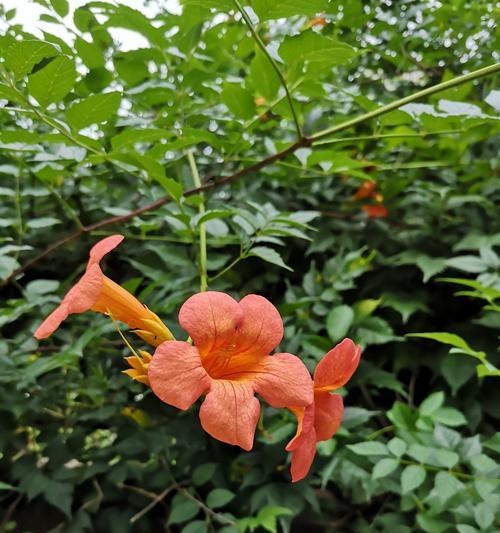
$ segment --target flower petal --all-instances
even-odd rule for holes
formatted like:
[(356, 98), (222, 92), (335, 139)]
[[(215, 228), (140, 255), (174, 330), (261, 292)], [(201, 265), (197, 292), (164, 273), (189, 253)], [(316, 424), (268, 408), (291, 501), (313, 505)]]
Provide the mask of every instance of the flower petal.
[(346, 338), (326, 354), (316, 367), (314, 374), (314, 384), (315, 390), (321, 390), (326, 391), (338, 389), (344, 385), (351, 377), (355, 371), (359, 363), (361, 353), (361, 349), (359, 345), (355, 345), (351, 339)]
[(104, 256), (115, 248), (124, 240), (124, 236), (117, 234), (105, 238), (96, 243), (91, 249), (89, 253), (89, 260), (87, 265), (87, 269), (94, 264), (98, 264)]
[(272, 407), (279, 408), (290, 406), (307, 406), (313, 402), (313, 383), (308, 370), (302, 361), (294, 355), (287, 353), (280, 353), (273, 356), (263, 357), (260, 364), (260, 368), (255, 378), (254, 390), (263, 397)]
[(341, 396), (337, 394), (331, 394), (328, 392), (315, 392), (315, 410), (314, 425), (318, 441), (329, 440), (337, 431), (341, 423), (344, 409), (343, 404), (343, 400)]
[(34, 336), (39, 340), (50, 336), (68, 316), (69, 314), (80, 313), (84, 312), (90, 309), (98, 299), (102, 289), (102, 271), (98, 265), (92, 265), (84, 274), (80, 280), (73, 286), (63, 299), (61, 303), (42, 323), (35, 332)]
[(289, 407), (289, 410), (297, 417), (297, 428), (295, 436), (292, 439), (286, 446), (286, 451), (292, 451), (296, 449), (300, 446), (302, 441), (306, 439), (306, 434), (307, 434), (314, 430), (314, 405), (313, 403), (306, 407)]
[(40, 325), (37, 329), (34, 334), (35, 338), (39, 340), (49, 337), (53, 332), (57, 330), (59, 326), (69, 315), (68, 304), (64, 302), (62, 302)]
[(313, 427), (312, 431), (305, 433), (298, 446), (292, 451), (291, 468), (290, 467), (292, 482), (297, 482), (304, 478), (308, 473), (313, 462), (316, 452), (316, 435)]
[(264, 297), (255, 294), (251, 294), (244, 297), (239, 303), (243, 311), (243, 321), (238, 330), (237, 347), (237, 352), (244, 352), (249, 355), (267, 355), (278, 346), (283, 337), (283, 321), (278, 311), (274, 305)]
[(239, 304), (231, 297), (223, 292), (208, 291), (192, 295), (183, 305), (179, 313), (179, 321), (181, 326), (192, 338), (202, 357), (208, 353), (212, 352), (233, 341), (238, 327), (241, 323), (243, 318), (243, 311)]
[(210, 390), (200, 409), (200, 420), (205, 431), (215, 438), (229, 444), (237, 445), (247, 451), (252, 448), (256, 426), (260, 415), (260, 402), (255, 398), (251, 383), (244, 381), (212, 380)]
[(161, 400), (168, 404), (183, 410), (188, 409), (210, 386), (210, 378), (202, 366), (200, 356), (197, 348), (185, 342), (179, 341), (166, 341), (157, 348), (148, 367), (148, 375), (152, 390)]

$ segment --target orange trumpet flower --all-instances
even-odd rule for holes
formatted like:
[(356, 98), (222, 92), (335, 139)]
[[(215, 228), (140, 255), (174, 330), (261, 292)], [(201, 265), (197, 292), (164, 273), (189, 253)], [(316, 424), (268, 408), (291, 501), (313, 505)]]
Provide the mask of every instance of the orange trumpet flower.
[(376, 205), (368, 204), (367, 205), (363, 205), (361, 209), (371, 218), (386, 218), (389, 213), (388, 208), (380, 204)]
[(127, 324), (140, 337), (151, 345), (156, 346), (167, 340), (174, 339), (171, 333), (158, 317), (125, 289), (103, 274), (99, 264), (103, 257), (121, 243), (124, 238), (122, 235), (114, 235), (103, 239), (93, 246), (89, 254), (89, 260), (85, 272), (78, 282), (70, 289), (60, 304), (42, 323), (35, 332), (34, 336), (38, 339), (46, 338), (56, 331), (62, 322), (71, 314), (77, 314), (90, 310), (102, 313)]
[(368, 180), (370, 181), (364, 181), (354, 194), (352, 198), (355, 200), (360, 200), (368, 198), (372, 198), (376, 193), (377, 185), (375, 181)]
[(313, 380), (314, 384), (314, 402), (306, 407), (288, 407), (297, 417), (298, 425), (296, 435), (287, 445), (286, 450), (292, 452), (291, 469), (292, 481), (296, 482), (304, 478), (309, 471), (316, 453), (316, 442), (328, 440), (337, 432), (341, 422), (343, 413), (343, 398), (337, 394), (330, 394), (330, 391), (338, 389), (347, 383), (355, 371), (359, 363), (362, 348), (349, 339), (345, 339), (326, 354), (316, 367)]
[(313, 384), (308, 370), (298, 357), (288, 353), (269, 354), (281, 341), (283, 334), (283, 323), (278, 311), (266, 298), (256, 295), (247, 295), (239, 303), (227, 294), (209, 291), (192, 296), (183, 305), (179, 314), (179, 323), (192, 339), (194, 345), (178, 341), (165, 342), (157, 348), (148, 367), (149, 382), (154, 393), (164, 402), (183, 410), (188, 409), (201, 395), (207, 394), (200, 409), (201, 424), (205, 431), (218, 440), (249, 450), (253, 447), (254, 434), (260, 413), (260, 403), (254, 395), (259, 394), (273, 407), (280, 408), (290, 405), (304, 408), (313, 401)]

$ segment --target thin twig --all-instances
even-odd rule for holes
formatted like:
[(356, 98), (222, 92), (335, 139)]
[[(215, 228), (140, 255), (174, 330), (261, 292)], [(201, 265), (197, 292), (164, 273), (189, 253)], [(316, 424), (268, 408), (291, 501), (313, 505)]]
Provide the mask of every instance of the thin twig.
[(237, 524), (236, 522), (214, 511), (187, 491), (186, 489), (178, 489), (184, 496), (198, 505), (205, 513), (209, 515), (215, 519), (219, 522), (224, 524), (236, 526)]
[(160, 493), (154, 497), (150, 503), (140, 511), (130, 518), (129, 522), (134, 523), (140, 519), (160, 502), (172, 491), (178, 487), (177, 483), (173, 484), (165, 489)]
[(24, 493), (20, 493), (7, 509), (5, 514), (0, 523), (0, 531), (3, 531), (4, 526), (8, 523), (11, 517), (20, 503), (24, 497)]

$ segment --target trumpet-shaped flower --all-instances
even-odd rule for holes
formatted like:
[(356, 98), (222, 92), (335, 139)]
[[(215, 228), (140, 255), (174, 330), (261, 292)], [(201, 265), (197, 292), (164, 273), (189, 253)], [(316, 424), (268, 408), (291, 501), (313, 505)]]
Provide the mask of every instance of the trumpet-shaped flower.
[(152, 390), (162, 401), (183, 410), (187, 409), (202, 395), (206, 395), (200, 410), (201, 424), (205, 431), (218, 440), (249, 450), (253, 447), (254, 435), (260, 412), (260, 403), (254, 393), (260, 394), (272, 407), (281, 408), (290, 405), (304, 408), (313, 401), (313, 386), (308, 370), (298, 357), (288, 353), (269, 354), (281, 341), (283, 334), (283, 322), (277, 310), (266, 298), (255, 295), (248, 295), (238, 302), (228, 295), (220, 292), (203, 292), (190, 297), (181, 308), (179, 315), (179, 323), (189, 335), (194, 345), (187, 342), (173, 341), (163, 343), (156, 350), (148, 368), (148, 376)]
[(296, 435), (287, 445), (286, 450), (292, 452), (291, 468), (292, 482), (298, 481), (306, 476), (313, 462), (316, 452), (316, 442), (328, 440), (337, 432), (341, 422), (343, 413), (343, 401), (341, 395), (329, 393), (346, 384), (355, 371), (359, 363), (362, 348), (349, 339), (345, 339), (327, 353), (317, 366), (314, 373), (314, 402), (305, 407), (294, 406), (289, 408), (297, 418), (298, 424)]
[(124, 237), (120, 235), (114, 235), (103, 239), (94, 245), (90, 251), (90, 256), (85, 272), (78, 282), (67, 293), (60, 304), (43, 322), (37, 329), (34, 335), (38, 339), (46, 338), (56, 331), (62, 322), (71, 314), (81, 313), (90, 310), (102, 313), (127, 324), (139, 336), (151, 345), (156, 346), (173, 337), (169, 330), (161, 321), (157, 315), (152, 312), (125, 289), (103, 274), (99, 264), (103, 257), (121, 243)]

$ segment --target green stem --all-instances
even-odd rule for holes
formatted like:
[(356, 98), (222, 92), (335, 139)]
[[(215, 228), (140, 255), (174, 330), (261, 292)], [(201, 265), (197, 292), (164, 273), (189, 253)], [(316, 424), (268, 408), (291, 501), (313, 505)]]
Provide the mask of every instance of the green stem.
[(388, 425), (370, 434), (366, 437), (366, 440), (372, 440), (376, 438), (380, 435), (393, 431), (396, 427), (393, 425)]
[[(205, 223), (203, 222), (199, 224), (199, 237), (200, 253), (199, 260), (200, 282), (200, 292), (206, 291), (208, 286), (207, 267), (207, 251), (206, 232)], [(194, 157), (192, 151), (188, 149), (187, 156), (195, 187), (201, 187), (201, 181)], [(203, 198), (204, 198), (203, 193), (201, 193), (202, 200), (199, 205), (199, 213), (201, 217), (205, 212), (205, 206)]]
[(399, 108), (408, 103), (410, 103), (422, 98), (451, 88), (459, 85), (500, 71), (500, 62), (483, 68), (438, 84), (427, 88), (400, 99), (360, 116), (314, 134), (310, 139), (313, 142), (357, 125), (371, 119), (387, 113), (391, 111)]
[(312, 146), (317, 146), (347, 142), (369, 141), (373, 140), (384, 139), (411, 138), (424, 138), (432, 136), (456, 134), (457, 133), (463, 133), (468, 130), (464, 128), (465, 129), (445, 130), (433, 132), (419, 132), (402, 134), (398, 133), (382, 134), (348, 137), (337, 139), (326, 139), (317, 141), (312, 143)]
[(55, 129), (62, 135), (74, 144), (83, 148), (88, 151), (98, 155), (104, 155), (106, 154), (84, 143), (74, 136), (64, 127), (60, 125), (57, 121), (52, 119), (46, 115), (31, 103), (28, 98), (26, 98), (22, 92), (18, 90), (14, 82), (10, 78), (6, 78), (11, 88), (24, 103), (41, 121)]
[(273, 57), (269, 53), (264, 43), (261, 39), (254, 27), (250, 18), (238, 0), (232, 0), (238, 10), (257, 44), (268, 60), (279, 79), (285, 91), (286, 95), (294, 121), (298, 139), (302, 139), (302, 131), (295, 109), (292, 98), (283, 74)]
[(246, 257), (242, 252), (239, 253), (241, 254), (230, 263), (213, 276), (210, 277), (209, 280), (211, 282), (217, 279), (233, 268), (233, 267)]
[(23, 238), (24, 232), (23, 220), (22, 211), (22, 205), (20, 185), (20, 174), (25, 165), (18, 160), (19, 167), (17, 172), (15, 174), (15, 202), (18, 221), (18, 243), (21, 244)]
[(84, 227), (84, 225), (79, 218), (75, 211), (66, 201), (55, 188), (49, 185), (49, 189), (55, 197), (60, 204), (63, 209), (68, 216), (73, 219), (79, 229), (82, 230)]

